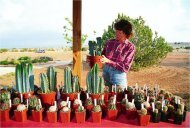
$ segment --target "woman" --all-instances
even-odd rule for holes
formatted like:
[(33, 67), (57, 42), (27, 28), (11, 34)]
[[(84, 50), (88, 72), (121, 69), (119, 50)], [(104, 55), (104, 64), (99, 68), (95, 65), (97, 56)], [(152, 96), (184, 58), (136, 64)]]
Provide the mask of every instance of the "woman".
[(135, 47), (128, 39), (131, 37), (132, 33), (132, 26), (130, 22), (122, 19), (114, 24), (114, 28), (116, 32), (116, 38), (111, 40), (107, 41), (105, 46), (102, 52), (102, 57), (101, 62), (104, 63), (103, 72), (103, 76), (105, 81), (105, 85), (110, 87), (110, 90), (112, 85), (116, 85), (122, 88), (122, 89), (127, 88), (127, 74), (132, 64), (134, 57), (135, 51)]

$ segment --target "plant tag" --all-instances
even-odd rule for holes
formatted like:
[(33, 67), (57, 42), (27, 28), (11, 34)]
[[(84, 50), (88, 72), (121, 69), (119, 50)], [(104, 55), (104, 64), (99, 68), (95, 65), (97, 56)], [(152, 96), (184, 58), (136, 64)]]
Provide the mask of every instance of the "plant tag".
[(149, 96), (147, 96), (147, 102), (149, 102)]
[(117, 91), (116, 84), (114, 85), (115, 87), (115, 93), (117, 93)]
[(94, 104), (96, 107), (97, 103), (97, 100), (95, 98), (94, 100)]
[(78, 100), (80, 100), (80, 93), (78, 93)]
[(180, 104), (180, 99), (178, 99), (178, 104)]
[(114, 95), (114, 102), (116, 105), (116, 95)]
[(69, 98), (68, 96), (66, 102), (68, 103), (69, 102)]
[(134, 99), (132, 99), (132, 103), (134, 104)]
[(142, 102), (141, 107), (141, 109), (144, 109), (144, 104)]
[(127, 99), (127, 94), (125, 94), (125, 99)]
[(12, 104), (11, 103), (11, 98), (9, 101), (9, 106), (11, 109)]
[(90, 94), (86, 93), (87, 97), (87, 99), (89, 99), (89, 95)]
[(21, 92), (20, 96), (21, 100), (21, 104), (23, 101), (23, 94)]
[(175, 104), (177, 104), (177, 96), (175, 96)]
[(146, 97), (148, 94), (147, 86), (145, 87), (146, 91)]
[(102, 100), (104, 100), (104, 93), (102, 96)]
[(82, 101), (80, 99), (79, 103), (81, 107), (82, 105)]
[(161, 108), (162, 106), (161, 110), (163, 110), (164, 104), (163, 100), (162, 102), (162, 104)]
[(68, 101), (68, 108), (70, 108), (71, 101)]
[(135, 89), (133, 87), (132, 94), (133, 95), (134, 95)]
[(152, 103), (152, 109), (153, 113), (155, 109), (155, 105), (153, 101)]
[(113, 88), (114, 88), (112, 84), (112, 91), (113, 93)]
[(27, 109), (28, 107), (28, 98), (27, 100)]
[(42, 107), (41, 101), (42, 100), (38, 99), (39, 105)]

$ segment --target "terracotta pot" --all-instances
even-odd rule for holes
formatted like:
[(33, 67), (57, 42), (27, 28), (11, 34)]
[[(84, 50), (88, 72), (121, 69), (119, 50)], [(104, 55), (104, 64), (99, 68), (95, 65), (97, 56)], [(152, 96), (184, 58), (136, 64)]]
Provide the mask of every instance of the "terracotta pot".
[(183, 121), (183, 115), (180, 115), (174, 114), (174, 124), (178, 124), (181, 125)]
[(102, 112), (93, 112), (92, 110), (92, 122), (95, 123), (101, 123)]
[(80, 112), (75, 111), (76, 122), (79, 123), (84, 123), (85, 121), (86, 115), (86, 111)]
[(140, 126), (147, 126), (149, 124), (150, 120), (150, 115), (138, 115), (138, 122)]
[(10, 120), (9, 113), (10, 109), (5, 110), (1, 110), (0, 108), (0, 121), (4, 121), (5, 122)]
[(61, 123), (69, 123), (70, 121), (70, 115), (71, 111), (66, 112), (60, 111), (60, 119)]
[(79, 104), (75, 104), (77, 105), (73, 104), (73, 110), (75, 111), (77, 108), (78, 110)]
[(130, 120), (136, 119), (138, 114), (136, 109), (134, 110), (126, 110), (126, 117), (129, 121)]
[(91, 105), (85, 106), (86, 112), (86, 120), (90, 117), (93, 106), (93, 104)]
[(126, 106), (123, 104), (121, 104), (121, 113), (125, 115), (126, 111)]
[(21, 111), (14, 110), (15, 121), (16, 120), (18, 122), (25, 122), (27, 119), (27, 109), (24, 110), (20, 112)]
[(107, 113), (108, 117), (108, 119), (112, 120), (116, 120), (117, 118), (118, 110), (112, 110), (108, 109)]
[(165, 113), (166, 112), (161, 112), (161, 121), (166, 122), (168, 121), (168, 113), (167, 112)]
[(42, 104), (46, 106), (50, 106), (54, 104), (56, 92), (50, 92), (52, 93), (44, 94), (46, 93), (41, 93), (39, 94)]
[(100, 69), (104, 66), (103, 65), (100, 61), (100, 58), (101, 60), (102, 56), (88, 56), (87, 54), (87, 62), (88, 62), (90, 67), (92, 68), (93, 67), (95, 63), (97, 63)]
[(57, 111), (55, 112), (50, 112), (48, 111), (46, 112), (47, 120), (49, 123), (56, 123), (57, 121)]
[(152, 113), (152, 119), (151, 117), (152, 121), (152, 122), (157, 123), (161, 122), (160, 121), (161, 113), (157, 113), (156, 115), (156, 113)]
[(93, 102), (95, 98), (96, 100), (97, 98), (97, 100), (102, 98), (102, 95), (104, 94), (89, 94), (89, 97), (93, 98), (92, 99)]
[(42, 122), (43, 118), (43, 113), (42, 115), (43, 110), (38, 111), (32, 110), (32, 117), (33, 121), (40, 122)]
[(67, 97), (69, 97), (69, 101), (73, 101), (72, 102), (77, 98), (78, 93), (61, 93), (61, 99), (64, 101), (68, 100), (67, 99)]

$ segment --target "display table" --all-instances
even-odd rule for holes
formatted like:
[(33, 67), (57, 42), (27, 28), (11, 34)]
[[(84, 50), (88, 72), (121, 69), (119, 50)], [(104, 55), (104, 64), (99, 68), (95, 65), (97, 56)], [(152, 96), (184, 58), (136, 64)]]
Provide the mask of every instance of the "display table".
[[(90, 117), (85, 123), (81, 124), (76, 123), (76, 119), (74, 118), (72, 119), (70, 123), (66, 124), (60, 123), (60, 121), (59, 121), (56, 123), (48, 123), (46, 119), (44, 119), (41, 123), (32, 121), (31, 117), (29, 117), (27, 121), (22, 123), (23, 122), (16, 122), (14, 118), (14, 117), (7, 122), (1, 122), (1, 127), (144, 127), (142, 126), (138, 126), (138, 124), (137, 119), (133, 120), (127, 120), (125, 116), (123, 114), (119, 116), (117, 120), (113, 121), (107, 119), (106, 117), (104, 120), (103, 118), (101, 123), (92, 123), (92, 119)], [(163, 122), (155, 123), (149, 122), (151, 123), (147, 126), (145, 127), (187, 127), (185, 128), (190, 127), (190, 112), (187, 113), (186, 121), (182, 123), (182, 125), (173, 124), (173, 121), (171, 120), (168, 122)]]

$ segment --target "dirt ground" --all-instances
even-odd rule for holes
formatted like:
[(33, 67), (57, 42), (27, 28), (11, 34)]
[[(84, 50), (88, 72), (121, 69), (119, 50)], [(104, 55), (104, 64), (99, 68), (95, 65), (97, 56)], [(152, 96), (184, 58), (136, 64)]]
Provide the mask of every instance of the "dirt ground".
[[(153, 87), (158, 84), (161, 88), (171, 92), (175, 94), (179, 95), (183, 98), (188, 99), (188, 103), (189, 103), (190, 95), (190, 51), (188, 50), (178, 50), (168, 54), (166, 58), (159, 64), (161, 65), (150, 67), (152, 68), (144, 68), (137, 72), (131, 71), (128, 74), (128, 85), (131, 86), (135, 85), (137, 82), (139, 86), (144, 86), (145, 83), (151, 87)], [(17, 58), (24, 55), (27, 56), (31, 56), (32, 58), (40, 56), (49, 56), (54, 58), (54, 60), (72, 60), (72, 51), (66, 51), (62, 52), (57, 52), (35, 53), (16, 53), (10, 52), (4, 53), (0, 53), (0, 60), (15, 58)], [(85, 88), (86, 82), (86, 77), (87, 73), (90, 69), (87, 62), (86, 63), (86, 58), (87, 52), (82, 52), (83, 62), (82, 82), (81, 86)], [(0, 77), (0, 85), (13, 85), (13, 83), (15, 83), (14, 77), (14, 73), (10, 73)], [(63, 68), (66, 66), (57, 66), (56, 69), (58, 73), (58, 84), (60, 85), (63, 80)], [(35, 69), (34, 74), (35, 72), (35, 84), (39, 86), (39, 74), (46, 71), (46, 67), (42, 69)], [(72, 67), (72, 64), (68, 65)]]

